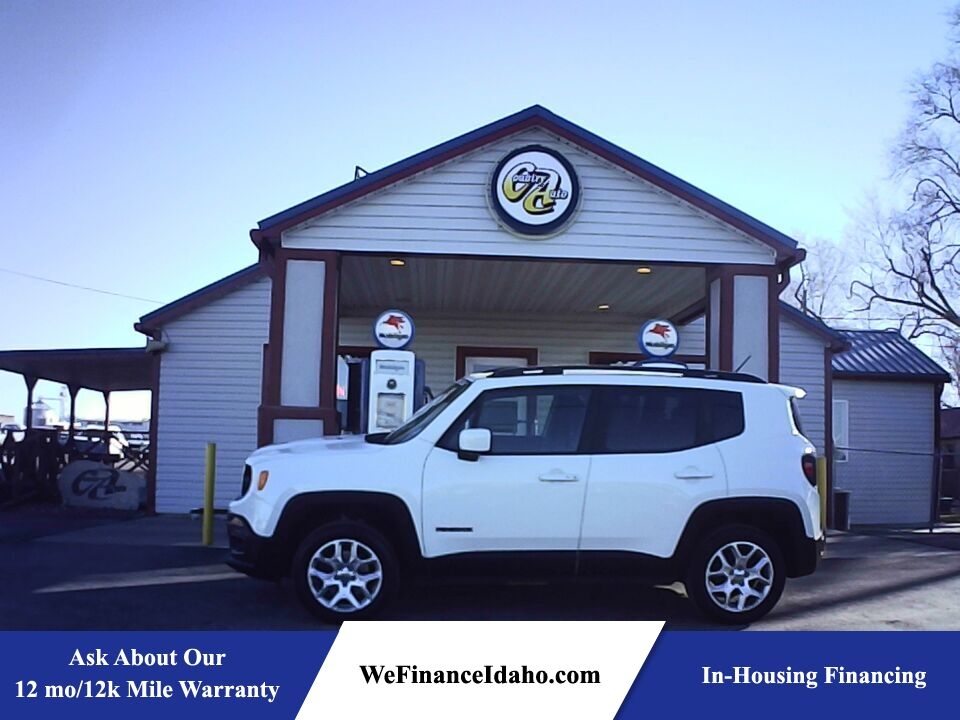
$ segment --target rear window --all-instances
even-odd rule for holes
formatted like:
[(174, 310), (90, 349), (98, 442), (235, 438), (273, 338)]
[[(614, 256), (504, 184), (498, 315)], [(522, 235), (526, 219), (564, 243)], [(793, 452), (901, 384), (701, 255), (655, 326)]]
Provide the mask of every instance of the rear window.
[(789, 400), (791, 414), (794, 425), (796, 429), (801, 435), (805, 435), (800, 411), (797, 398), (792, 396)]
[(590, 444), (594, 453), (659, 453), (674, 452), (705, 445), (734, 437), (742, 433), (744, 429), (743, 406), (741, 393), (689, 388), (639, 387), (596, 387), (596, 408), (591, 430)]

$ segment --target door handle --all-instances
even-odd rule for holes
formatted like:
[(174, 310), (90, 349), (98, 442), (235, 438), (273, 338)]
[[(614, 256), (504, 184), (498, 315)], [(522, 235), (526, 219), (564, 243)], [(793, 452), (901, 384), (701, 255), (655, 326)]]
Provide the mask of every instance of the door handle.
[(554, 470), (539, 476), (539, 480), (542, 482), (559, 483), (565, 483), (576, 482), (580, 479), (577, 475), (564, 473), (560, 471)]
[(706, 479), (713, 478), (714, 474), (700, 470), (700, 469), (692, 466), (688, 466), (674, 473), (674, 477), (678, 479), (687, 479), (691, 480), (700, 479)]

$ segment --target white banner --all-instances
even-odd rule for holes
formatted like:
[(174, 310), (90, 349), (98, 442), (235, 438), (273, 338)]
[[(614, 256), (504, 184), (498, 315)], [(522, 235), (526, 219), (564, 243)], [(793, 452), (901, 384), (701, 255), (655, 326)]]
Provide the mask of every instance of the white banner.
[(299, 720), (316, 720), (333, 717), (386, 718), (404, 717), (503, 720), (534, 711), (555, 720), (597, 720), (614, 717), (664, 624), (651, 621), (609, 622), (422, 622), (348, 622), (344, 623), (297, 716)]

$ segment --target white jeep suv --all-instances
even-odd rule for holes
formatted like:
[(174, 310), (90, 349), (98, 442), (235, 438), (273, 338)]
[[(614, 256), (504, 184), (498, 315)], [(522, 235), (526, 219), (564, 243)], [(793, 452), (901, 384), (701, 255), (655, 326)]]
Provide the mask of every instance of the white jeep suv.
[(585, 367), (544, 367), (492, 371), (458, 381), (394, 432), (371, 435), (321, 438), (259, 448), (247, 460), (241, 497), (229, 505), (230, 565), (255, 577), (277, 579), (288, 574), (303, 604), (327, 621), (372, 617), (391, 601), (403, 581), (464, 572), (472, 577), (585, 578), (614, 575), (663, 585), (682, 580), (689, 596), (705, 614), (721, 622), (748, 623), (766, 614), (779, 599), (786, 579), (814, 572), (822, 546), (814, 450), (801, 432), (793, 400), (803, 392), (746, 375), (668, 367), (608, 369)]

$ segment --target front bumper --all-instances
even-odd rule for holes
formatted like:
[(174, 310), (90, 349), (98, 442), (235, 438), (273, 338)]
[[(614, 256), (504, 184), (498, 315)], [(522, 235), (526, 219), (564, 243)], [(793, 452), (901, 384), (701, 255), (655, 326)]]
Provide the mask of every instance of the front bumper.
[(271, 580), (276, 580), (286, 574), (287, 568), (278, 543), (274, 538), (260, 536), (254, 533), (247, 521), (239, 515), (230, 513), (227, 517), (227, 528), (230, 550), (226, 562), (231, 567), (252, 577)]

